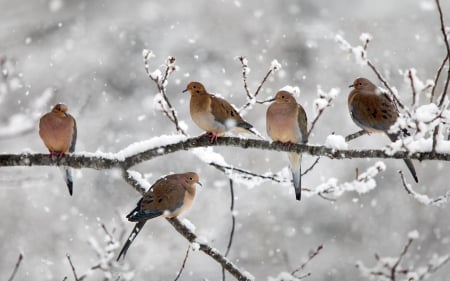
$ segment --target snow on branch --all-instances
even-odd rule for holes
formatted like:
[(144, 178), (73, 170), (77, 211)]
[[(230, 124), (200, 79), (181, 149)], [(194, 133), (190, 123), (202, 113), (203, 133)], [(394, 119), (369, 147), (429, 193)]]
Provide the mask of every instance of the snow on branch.
[(48, 154), (36, 153), (8, 154), (0, 154), (0, 167), (17, 166), (66, 166), (74, 168), (88, 168), (100, 170), (115, 168), (120, 168), (127, 169), (137, 164), (157, 158), (167, 154), (201, 147), (222, 146), (229, 146), (238, 147), (244, 149), (259, 149), (273, 151), (304, 153), (314, 156), (324, 156), (334, 159), (369, 158), (400, 159), (407, 158), (421, 160), (450, 161), (450, 141), (445, 141), (443, 145), (435, 152), (417, 150), (413, 151), (398, 150), (391, 152), (384, 149), (366, 149), (362, 150), (340, 149), (318, 145), (294, 144), (288, 146), (278, 143), (255, 139), (248, 139), (233, 137), (219, 137), (216, 142), (211, 144), (208, 138), (200, 138), (194, 137), (167, 144), (161, 143), (157, 146), (141, 147), (140, 152), (125, 156), (121, 153), (105, 153), (99, 152), (95, 153), (81, 152), (68, 155), (60, 159), (55, 157), (50, 158)]
[(336, 198), (342, 195), (346, 192), (356, 192), (361, 194), (366, 193), (372, 190), (376, 187), (376, 183), (375, 178), (379, 173), (385, 171), (386, 167), (383, 162), (379, 161), (372, 166), (367, 169), (366, 172), (359, 174), (356, 179), (350, 182), (346, 182), (338, 185), (338, 179), (334, 178), (331, 178), (326, 182), (312, 189), (306, 188), (303, 189), (308, 192), (304, 194), (307, 196), (311, 196), (314, 195), (325, 196), (326, 199), (331, 199), (326, 196), (328, 195), (332, 195)]
[(436, 198), (431, 198), (428, 196), (414, 191), (411, 185), (407, 183), (406, 179), (402, 171), (398, 171), (401, 177), (403, 185), (407, 193), (413, 198), (420, 203), (424, 205), (431, 206), (435, 206), (440, 207), (447, 203), (450, 196), (450, 191), (448, 191), (445, 195), (439, 196)]

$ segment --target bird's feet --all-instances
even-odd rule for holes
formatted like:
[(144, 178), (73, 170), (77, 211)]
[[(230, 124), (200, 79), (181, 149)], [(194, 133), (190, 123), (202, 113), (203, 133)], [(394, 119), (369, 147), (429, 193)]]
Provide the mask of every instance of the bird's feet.
[(54, 157), (61, 158), (65, 156), (65, 153), (60, 151), (50, 151), (49, 157), (52, 158)]
[(218, 135), (211, 132), (207, 132), (203, 134), (198, 137), (199, 139), (201, 138), (208, 137), (210, 139), (210, 143), (215, 143), (217, 141)]

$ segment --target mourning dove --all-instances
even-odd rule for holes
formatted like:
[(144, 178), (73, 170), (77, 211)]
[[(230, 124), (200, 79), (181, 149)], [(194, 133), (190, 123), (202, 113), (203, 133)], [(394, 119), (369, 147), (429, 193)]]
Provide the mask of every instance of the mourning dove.
[[(48, 149), (51, 157), (55, 156), (59, 158), (63, 157), (68, 152), (72, 153), (75, 149), (77, 134), (77, 128), (75, 119), (71, 115), (67, 113), (68, 107), (64, 104), (59, 103), (54, 106), (51, 112), (47, 113), (40, 118), (39, 127), (39, 134), (45, 145)], [(73, 183), (71, 169), (64, 166), (63, 171), (65, 180), (71, 196), (73, 193)]]
[(133, 222), (137, 222), (118, 256), (117, 261), (119, 260), (121, 256), (125, 257), (128, 249), (146, 222), (147, 220), (161, 216), (168, 218), (172, 218), (176, 217), (188, 209), (191, 205), (195, 196), (196, 190), (196, 184), (200, 184), (198, 174), (191, 172), (168, 175), (156, 181), (137, 203), (137, 207), (126, 216), (129, 221)]
[(190, 104), (190, 114), (192, 119), (197, 126), (206, 131), (206, 134), (210, 136), (211, 143), (216, 141), (218, 136), (222, 136), (225, 132), (233, 130), (239, 132), (251, 133), (263, 138), (253, 127), (253, 126), (244, 120), (243, 119), (232, 105), (225, 100), (208, 93), (203, 85), (198, 82), (190, 82), (187, 87), (183, 92), (189, 91), (191, 95)]
[[(295, 143), (307, 143), (308, 139), (307, 124), (307, 117), (305, 111), (302, 106), (297, 103), (293, 95), (286, 91), (279, 91), (271, 101), (275, 101), (268, 107), (266, 114), (266, 125), (267, 133), (273, 141), (285, 143), (289, 145)], [(295, 191), (296, 199), (301, 201), (301, 161), (302, 155), (298, 153), (288, 153)]]
[[(392, 100), (390, 98), (386, 93), (382, 93), (372, 82), (364, 78), (357, 78), (350, 87), (354, 87), (348, 97), (348, 104), (350, 113), (353, 120), (359, 127), (370, 133), (385, 133), (393, 143), (399, 138), (401, 133), (407, 134), (407, 132), (402, 132), (390, 133), (388, 132), (391, 127), (396, 121), (399, 115), (398, 111)], [(415, 169), (411, 160), (409, 159), (404, 159), (405, 162), (415, 181), (418, 182), (418, 180)]]

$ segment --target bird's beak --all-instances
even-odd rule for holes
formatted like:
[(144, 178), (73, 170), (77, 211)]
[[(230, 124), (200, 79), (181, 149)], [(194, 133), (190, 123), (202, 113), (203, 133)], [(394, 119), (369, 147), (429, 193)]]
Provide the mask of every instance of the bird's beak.
[(349, 85), (349, 88), (351, 88), (355, 86), (356, 85), (353, 84)]
[(188, 88), (186, 88), (186, 89), (181, 92), (184, 93), (188, 91)]
[(265, 101), (269, 102), (272, 102), (276, 100), (276, 98), (273, 98)]
[(203, 186), (201, 182), (198, 181), (197, 184), (201, 186)]

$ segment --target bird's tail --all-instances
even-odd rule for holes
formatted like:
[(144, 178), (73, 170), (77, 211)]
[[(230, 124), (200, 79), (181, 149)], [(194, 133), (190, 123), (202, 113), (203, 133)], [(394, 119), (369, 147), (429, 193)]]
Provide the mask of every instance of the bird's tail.
[(147, 221), (143, 221), (136, 223), (136, 224), (126, 241), (119, 254), (116, 260), (117, 262), (123, 256), (124, 259), (128, 249), (132, 243), (135, 239), (138, 234), (139, 233), (146, 222)]
[(69, 191), (69, 193), (72, 197), (73, 191), (73, 181), (71, 168), (65, 167), (61, 167), (61, 171), (63, 175), (65, 181)]
[[(416, 171), (412, 162), (411, 159), (403, 159), (403, 160), (408, 168), (414, 179), (417, 184), (418, 182), (418, 178), (416, 172)], [(394, 142), (398, 139), (398, 135), (400, 134), (387, 134), (392, 142)]]
[(297, 153), (288, 153), (289, 158), (290, 162), (290, 167), (293, 178), (294, 189), (295, 189), (296, 200), (301, 200), (301, 163), (302, 155)]

